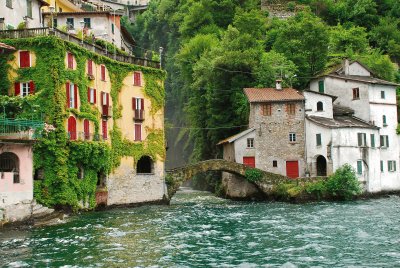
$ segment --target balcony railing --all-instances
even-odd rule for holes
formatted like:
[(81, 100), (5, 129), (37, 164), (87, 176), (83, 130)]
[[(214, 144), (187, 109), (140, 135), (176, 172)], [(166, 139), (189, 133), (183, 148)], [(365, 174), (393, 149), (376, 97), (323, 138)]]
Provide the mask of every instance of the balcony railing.
[(47, 36), (51, 35), (76, 44), (84, 48), (93, 52), (117, 61), (127, 63), (149, 67), (156, 68), (160, 68), (160, 64), (159, 62), (137, 57), (127, 55), (115, 54), (109, 51), (107, 51), (100, 46), (83, 41), (74, 35), (61, 31), (57, 29), (43, 28), (28, 28), (30, 29), (10, 30), (4, 30), (0, 31), (0, 39), (14, 39), (34, 37), (41, 36)]
[(16, 119), (12, 119), (0, 117), (0, 139), (8, 139), (29, 140), (33, 140), (41, 137), (42, 131), (44, 128), (44, 123), (38, 120)]
[(103, 105), (102, 108), (102, 116), (105, 117), (109, 118), (112, 117), (113, 112), (112, 107), (113, 106), (109, 106)]
[(134, 118), (132, 119), (137, 120), (144, 120), (145, 118), (145, 114), (144, 110), (137, 109), (135, 110), (134, 111)]
[(100, 134), (89, 133), (81, 132), (72, 132), (70, 131), (66, 134), (68, 134), (68, 139), (72, 140), (81, 141), (85, 140), (88, 141), (104, 141), (108, 140), (108, 137)]

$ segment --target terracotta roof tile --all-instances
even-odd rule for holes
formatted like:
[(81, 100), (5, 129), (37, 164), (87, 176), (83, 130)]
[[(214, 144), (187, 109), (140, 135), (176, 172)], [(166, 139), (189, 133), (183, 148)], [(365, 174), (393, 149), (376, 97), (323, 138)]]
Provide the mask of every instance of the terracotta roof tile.
[(0, 49), (3, 49), (11, 51), (16, 50), (15, 48), (6, 44), (0, 42)]
[(278, 90), (274, 88), (246, 88), (245, 87), (244, 92), (250, 102), (268, 102), (291, 101), (299, 101), (304, 100), (304, 96), (298, 91), (292, 88), (283, 88), (282, 90)]

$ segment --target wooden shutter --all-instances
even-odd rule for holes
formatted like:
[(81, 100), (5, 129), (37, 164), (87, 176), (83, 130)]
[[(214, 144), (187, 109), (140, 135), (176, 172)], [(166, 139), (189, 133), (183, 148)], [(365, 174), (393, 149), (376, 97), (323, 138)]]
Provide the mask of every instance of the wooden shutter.
[(74, 108), (77, 109), (78, 109), (78, 88), (76, 84), (74, 86)]
[(92, 60), (89, 59), (88, 62), (88, 73), (89, 75), (93, 75)]
[(90, 126), (89, 121), (90, 120), (86, 119), (84, 121), (84, 133), (85, 139), (89, 139), (90, 137)]
[(107, 133), (108, 135), (107, 126), (107, 121), (103, 120), (102, 123), (102, 127), (103, 139), (107, 139)]
[(19, 82), (15, 82), (14, 85), (15, 92), (15, 96), (19, 96), (20, 94), (20, 83)]
[(105, 81), (105, 66), (103, 65), (101, 65), (101, 80), (104, 81)]
[(35, 85), (33, 81), (30, 81), (29, 84), (29, 94), (34, 94), (35, 90)]
[(109, 93), (106, 93), (106, 106), (109, 106)]
[(93, 90), (94, 98), (94, 104), (96, 104), (97, 100), (97, 95), (96, 97), (97, 93), (96, 89), (91, 89)]
[(142, 97), (141, 102), (141, 110), (144, 110), (144, 100)]
[(69, 52), (67, 53), (68, 67), (69, 69), (73, 69), (73, 54)]
[(92, 89), (88, 87), (87, 90), (87, 99), (90, 104), (91, 102), (91, 91)]
[(135, 110), (136, 110), (136, 98), (132, 98), (132, 109)]
[(140, 141), (142, 140), (141, 135), (141, 124), (135, 124), (135, 141)]
[(134, 72), (134, 85), (136, 86), (140, 86), (141, 84), (141, 76), (140, 72)]
[(102, 106), (105, 105), (104, 102), (104, 94), (105, 94), (102, 90), (101, 95), (101, 104)]
[(25, 68), (30, 67), (30, 52), (28, 51), (20, 51), (19, 55), (20, 57), (20, 68)]
[(69, 107), (70, 103), (70, 84), (68, 81), (66, 84), (66, 94), (67, 104), (67, 108), (71, 108)]

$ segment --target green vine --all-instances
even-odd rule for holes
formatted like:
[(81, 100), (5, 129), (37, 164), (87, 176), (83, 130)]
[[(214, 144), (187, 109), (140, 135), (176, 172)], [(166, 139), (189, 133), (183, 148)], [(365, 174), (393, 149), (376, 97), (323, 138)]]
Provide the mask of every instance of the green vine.
[[(143, 155), (148, 155), (155, 160), (165, 158), (164, 134), (163, 130), (151, 130), (146, 140), (142, 142), (132, 142), (123, 138), (121, 131), (116, 124), (110, 131), (111, 139), (111, 147), (108, 143), (93, 141), (69, 141), (64, 125), (69, 113), (73, 113), (77, 118), (90, 120), (95, 126), (95, 133), (99, 133), (100, 112), (88, 103), (87, 90), (91, 82), (85, 73), (86, 59), (91, 59), (97, 64), (105, 64), (111, 79), (111, 95), (113, 103), (113, 120), (120, 118), (122, 109), (118, 97), (123, 85), (124, 78), (132, 71), (141, 71), (144, 75), (145, 85), (144, 92), (151, 101), (153, 115), (164, 106), (164, 89), (162, 84), (165, 74), (162, 70), (118, 62), (52, 36), (42, 37), (15, 39), (5, 39), (0, 41), (19, 49), (32, 51), (36, 56), (36, 63), (33, 67), (13, 70), (9, 62), (14, 59), (13, 55), (5, 55), (0, 57), (0, 91), (2, 95), (7, 95), (14, 82), (34, 80), (36, 88), (34, 95), (22, 98), (17, 96), (0, 96), (0, 103), (4, 108), (7, 117), (17, 117), (24, 118), (41, 117), (49, 124), (54, 126), (55, 130), (44, 134), (40, 140), (34, 145), (34, 169), (43, 172), (43, 179), (35, 181), (34, 190), (35, 198), (41, 203), (48, 206), (64, 205), (77, 209), (84, 205), (93, 208), (95, 204), (95, 196), (99, 174), (108, 174), (119, 166), (121, 157), (130, 155), (136, 161)], [(65, 85), (67, 80), (79, 86), (80, 109), (66, 109), (66, 94)], [(73, 53), (76, 61), (76, 68), (72, 70), (67, 69), (65, 65), (65, 58), (67, 51)], [(17, 74), (13, 80), (9, 76), (10, 71)], [(82, 179), (81, 169), (85, 171)]]

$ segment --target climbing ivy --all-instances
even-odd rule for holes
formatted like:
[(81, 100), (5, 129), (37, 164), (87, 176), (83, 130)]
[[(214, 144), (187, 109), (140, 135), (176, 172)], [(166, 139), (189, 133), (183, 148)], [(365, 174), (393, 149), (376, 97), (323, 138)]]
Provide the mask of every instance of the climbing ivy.
[[(136, 162), (142, 155), (148, 155), (155, 160), (165, 158), (164, 134), (163, 130), (148, 129), (149, 134), (146, 140), (140, 143), (135, 143), (123, 138), (121, 131), (114, 123), (114, 128), (110, 130), (111, 146), (105, 142), (85, 141), (69, 141), (64, 125), (71, 112), (79, 119), (87, 119), (93, 122), (95, 126), (95, 135), (99, 132), (100, 113), (96, 108), (89, 104), (86, 90), (90, 84), (85, 69), (87, 59), (91, 59), (97, 64), (105, 64), (111, 79), (111, 95), (113, 103), (113, 120), (120, 118), (122, 109), (118, 97), (123, 85), (124, 78), (132, 71), (141, 71), (144, 77), (145, 85), (144, 92), (151, 101), (152, 105), (152, 116), (164, 106), (164, 91), (162, 83), (165, 74), (162, 70), (118, 62), (52, 36), (42, 37), (15, 39), (5, 39), (0, 41), (18, 49), (33, 51), (36, 57), (36, 63), (32, 68), (14, 69), (9, 63), (14, 55), (0, 56), (0, 93), (7, 96), (13, 82), (34, 80), (36, 88), (34, 95), (22, 98), (5, 96), (0, 96), (0, 103), (6, 111), (7, 116), (24, 118), (41, 117), (48, 123), (55, 127), (55, 131), (45, 132), (34, 146), (34, 169), (43, 171), (43, 180), (35, 181), (34, 190), (35, 198), (41, 203), (48, 206), (66, 206), (77, 209), (83, 206), (91, 208), (95, 207), (95, 198), (96, 186), (99, 174), (108, 174), (119, 166), (121, 157), (126, 156), (132, 156)], [(80, 109), (66, 109), (66, 94), (65, 85), (68, 80), (79, 86)], [(67, 51), (73, 53), (76, 61), (76, 69), (70, 70), (65, 68), (65, 59)], [(17, 74), (14, 80), (8, 75), (11, 71)]]

